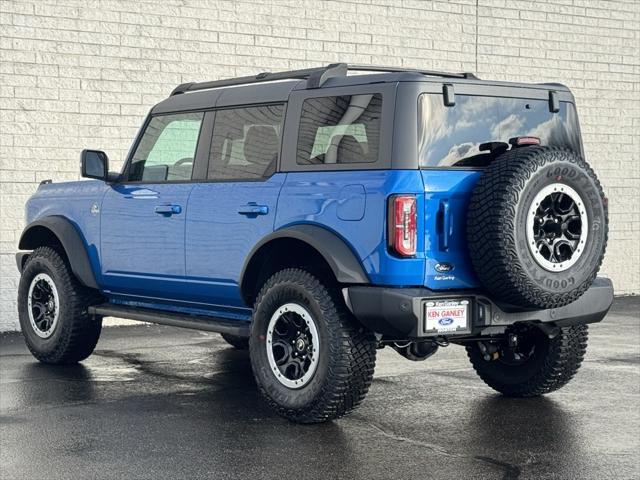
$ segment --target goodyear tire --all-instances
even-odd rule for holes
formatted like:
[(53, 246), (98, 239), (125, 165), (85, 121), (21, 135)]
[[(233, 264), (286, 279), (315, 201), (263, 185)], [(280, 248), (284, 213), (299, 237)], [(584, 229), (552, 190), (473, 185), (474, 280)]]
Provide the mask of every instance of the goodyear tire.
[(275, 273), (264, 285), (255, 303), (250, 340), (250, 356), (256, 382), (267, 403), (281, 416), (298, 423), (317, 423), (341, 417), (359, 405), (364, 398), (372, 381), (376, 355), (376, 342), (374, 334), (360, 326), (346, 308), (338, 290), (324, 284), (312, 274), (300, 269), (292, 268)]
[(511, 330), (520, 336), (517, 358), (501, 352), (498, 359), (487, 361), (477, 343), (466, 346), (469, 359), (478, 376), (490, 387), (508, 397), (535, 397), (555, 391), (567, 384), (574, 376), (580, 367), (586, 352), (588, 337), (588, 325), (578, 325), (561, 328), (558, 334), (551, 339), (541, 330), (533, 325), (521, 324)]
[(93, 351), (100, 336), (102, 324), (102, 318), (94, 319), (87, 314), (87, 306), (100, 302), (101, 296), (95, 291), (87, 288), (80, 284), (71, 271), (64, 257), (55, 249), (48, 247), (39, 247), (29, 256), (22, 272), (18, 290), (18, 310), (21, 329), (27, 345), (33, 356), (43, 363), (54, 364), (72, 364), (87, 358)]
[(475, 271), (481, 282), (497, 301), (529, 308), (555, 308), (571, 303), (581, 296), (592, 284), (603, 260), (607, 241), (608, 217), (606, 204), (602, 189), (594, 172), (581, 157), (570, 151), (557, 148), (533, 146), (512, 149), (500, 156), (486, 170), (473, 191), (468, 209), (467, 232), (469, 251)]

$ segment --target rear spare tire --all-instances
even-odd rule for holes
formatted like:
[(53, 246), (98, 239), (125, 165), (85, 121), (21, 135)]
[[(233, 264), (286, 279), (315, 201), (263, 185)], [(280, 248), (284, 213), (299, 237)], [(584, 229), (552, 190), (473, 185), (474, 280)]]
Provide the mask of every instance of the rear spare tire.
[(530, 308), (555, 308), (571, 303), (583, 294), (593, 282), (602, 262), (607, 242), (608, 224), (607, 207), (601, 186), (594, 172), (580, 156), (568, 150), (551, 147), (532, 146), (510, 149), (489, 165), (475, 187), (470, 200), (467, 222), (467, 236), (470, 256), (476, 273), (482, 283), (497, 301)]

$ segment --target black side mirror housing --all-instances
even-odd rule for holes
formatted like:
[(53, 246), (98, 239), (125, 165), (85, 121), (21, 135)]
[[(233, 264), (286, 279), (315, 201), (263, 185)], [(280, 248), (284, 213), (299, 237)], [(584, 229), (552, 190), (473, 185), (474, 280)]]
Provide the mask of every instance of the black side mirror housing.
[(81, 173), (82, 177), (107, 181), (109, 177), (108, 166), (109, 161), (106, 153), (104, 151), (84, 149), (81, 154)]

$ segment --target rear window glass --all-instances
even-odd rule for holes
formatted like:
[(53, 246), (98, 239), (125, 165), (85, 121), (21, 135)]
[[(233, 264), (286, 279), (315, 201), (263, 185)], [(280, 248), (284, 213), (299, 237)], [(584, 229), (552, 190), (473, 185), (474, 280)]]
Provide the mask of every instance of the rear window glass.
[(544, 100), (455, 95), (456, 104), (452, 107), (444, 106), (441, 95), (431, 94), (422, 94), (419, 99), (419, 158), (421, 167), (440, 167), (463, 166), (472, 164), (475, 159), (489, 154), (478, 149), (479, 145), (486, 142), (508, 142), (510, 138), (518, 136), (534, 136), (540, 138), (542, 145), (564, 147), (580, 153), (580, 141), (577, 118), (574, 106), (566, 102), (560, 102), (560, 112), (550, 113), (548, 101)]
[(382, 94), (360, 94), (360, 95), (325, 97), (307, 99), (303, 103), (298, 140), (297, 163), (303, 165), (326, 164), (370, 163), (378, 160), (382, 104)]

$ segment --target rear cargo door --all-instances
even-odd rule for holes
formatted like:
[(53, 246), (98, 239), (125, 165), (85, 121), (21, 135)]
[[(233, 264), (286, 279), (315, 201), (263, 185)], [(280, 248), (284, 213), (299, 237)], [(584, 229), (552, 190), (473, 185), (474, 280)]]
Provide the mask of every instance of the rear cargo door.
[(495, 88), (480, 90), (472, 86), (457, 85), (454, 105), (445, 106), (441, 94), (422, 93), (418, 103), (419, 156), (425, 190), (425, 203), (426, 267), (424, 284), (433, 290), (477, 287), (478, 283), (473, 271), (467, 248), (466, 235), (466, 219), (468, 203), (474, 187), (484, 168), (509, 146), (510, 139), (523, 136), (537, 137), (542, 145), (566, 148), (581, 154), (582, 149), (576, 112), (569, 93), (563, 92), (556, 106), (550, 100), (550, 92), (543, 89), (526, 88), (510, 89)]
[(474, 186), (481, 174), (479, 171), (459, 170), (434, 170), (422, 170), (422, 175), (425, 188), (425, 286), (434, 290), (468, 288), (476, 287), (478, 283), (473, 271), (467, 250), (466, 235), (466, 216), (469, 199)]

